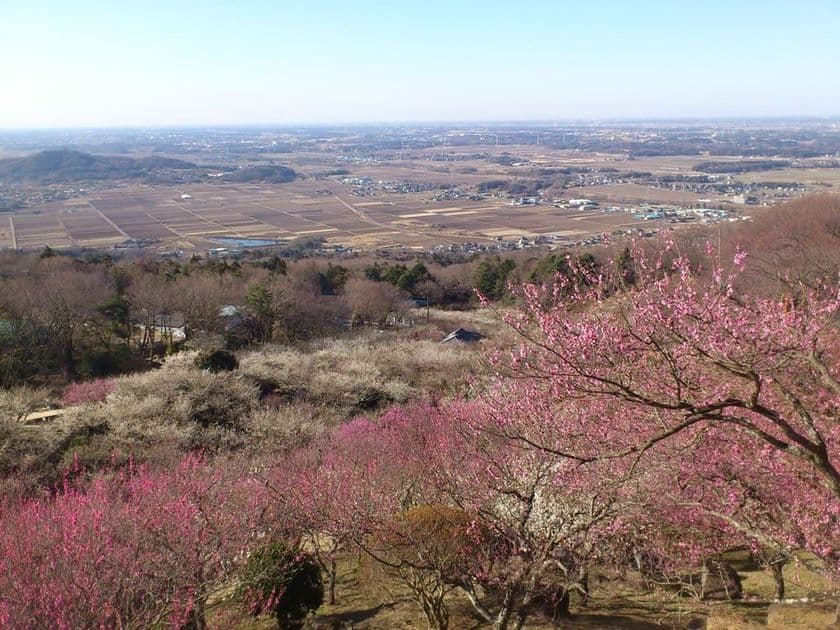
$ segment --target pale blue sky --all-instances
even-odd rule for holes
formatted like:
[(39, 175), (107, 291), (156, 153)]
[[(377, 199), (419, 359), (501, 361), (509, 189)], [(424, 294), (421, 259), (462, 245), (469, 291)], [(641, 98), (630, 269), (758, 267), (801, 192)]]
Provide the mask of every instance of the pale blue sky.
[(0, 0), (0, 128), (83, 126), (129, 126), (475, 120), (503, 120), (749, 116), (840, 115), (840, 0), (633, 0), (389, 1), (363, 0), (255, 1), (182, 1)]

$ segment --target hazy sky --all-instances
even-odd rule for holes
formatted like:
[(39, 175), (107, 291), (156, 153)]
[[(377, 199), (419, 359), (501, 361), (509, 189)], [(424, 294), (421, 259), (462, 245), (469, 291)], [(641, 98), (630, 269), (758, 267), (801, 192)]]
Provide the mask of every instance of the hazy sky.
[(296, 2), (241, 0), (164, 1), (0, 0), (0, 128), (83, 126), (129, 126), (335, 122), (566, 119), (803, 115), (834, 116), (840, 114), (840, 0), (579, 0), (441, 1), (309, 0)]

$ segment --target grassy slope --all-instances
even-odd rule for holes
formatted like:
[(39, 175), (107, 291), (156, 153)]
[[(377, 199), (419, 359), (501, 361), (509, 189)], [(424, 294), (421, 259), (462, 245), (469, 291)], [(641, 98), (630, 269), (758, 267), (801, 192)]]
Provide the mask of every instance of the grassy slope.
[[(556, 626), (540, 621), (535, 615), (525, 627), (531, 630), (545, 630), (558, 627), (571, 628), (633, 630), (706, 628), (710, 630), (733, 630), (743, 628), (766, 628), (800, 630), (823, 630), (831, 625), (835, 605), (834, 601), (819, 601), (803, 604), (767, 604), (773, 592), (772, 578), (767, 574), (738, 561), (734, 561), (743, 580), (745, 598), (763, 600), (759, 602), (715, 602), (706, 604), (664, 593), (651, 593), (644, 590), (637, 576), (631, 573), (619, 581), (602, 574), (594, 579), (592, 599), (586, 609), (582, 609), (573, 597), (572, 606), (575, 615)], [(336, 606), (321, 606), (318, 612), (319, 621), (340, 621), (357, 630), (426, 628), (426, 622), (419, 608), (398, 583), (371, 578), (354, 560), (348, 559), (340, 565)], [(793, 599), (818, 596), (830, 589), (830, 583), (803, 567), (792, 564), (785, 569), (789, 597)], [(232, 604), (223, 602), (218, 605), (211, 620), (216, 627), (234, 627), (240, 630), (267, 630), (277, 627), (269, 618), (252, 619), (235, 612)], [(489, 629), (489, 625), (477, 620), (465, 598), (453, 594), (450, 601), (451, 629)]]

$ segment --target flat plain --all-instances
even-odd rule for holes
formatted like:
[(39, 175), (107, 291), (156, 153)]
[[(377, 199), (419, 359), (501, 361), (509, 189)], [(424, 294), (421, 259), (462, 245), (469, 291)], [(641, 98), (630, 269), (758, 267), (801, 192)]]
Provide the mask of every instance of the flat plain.
[[(304, 237), (322, 237), (326, 243), (355, 248), (399, 247), (426, 249), (439, 245), (488, 242), (545, 236), (576, 241), (594, 235), (633, 228), (650, 229), (662, 221), (645, 221), (627, 207), (649, 202), (684, 207), (731, 207), (731, 196), (702, 194), (685, 186), (645, 185), (621, 174), (643, 171), (657, 175), (690, 175), (700, 156), (668, 156), (630, 160), (621, 155), (559, 151), (535, 145), (510, 145), (502, 147), (456, 147), (386, 152), (372, 159), (338, 159), (334, 152), (304, 151), (283, 155), (283, 160), (302, 176), (289, 184), (226, 183), (214, 182), (184, 185), (148, 185), (122, 182), (111, 188), (0, 215), (0, 248), (36, 249), (48, 245), (55, 247), (108, 247), (130, 239), (155, 243), (158, 248), (202, 249), (214, 246), (212, 239), (219, 236), (252, 237), (291, 240)], [(801, 181), (814, 190), (840, 183), (840, 169), (788, 170), (739, 175), (743, 181), (758, 182), (782, 178)], [(563, 172), (562, 183), (544, 186), (538, 204), (517, 204), (517, 194), (477, 194), (487, 182), (529, 183)], [(582, 197), (599, 202), (602, 207), (583, 211), (552, 202)], [(595, 170), (606, 175), (583, 177), (574, 173)], [(447, 190), (458, 190), (458, 195), (442, 194)], [(622, 211), (604, 211), (618, 205)]]
[[(47, 204), (35, 212), (19, 212), (6, 218), (14, 225), (14, 239), (19, 249), (43, 246), (106, 246), (130, 239), (153, 239), (168, 243), (201, 244), (214, 237), (225, 236), (288, 239), (315, 236), (350, 247), (400, 246), (421, 248), (436, 245), (544, 235), (576, 237), (639, 226), (645, 223), (628, 213), (608, 213), (557, 208), (550, 205), (516, 206), (504, 199), (467, 200), (428, 202), (419, 194), (389, 194), (361, 198), (353, 196), (346, 185), (330, 184), (335, 194), (317, 194), (313, 187), (321, 189), (324, 183), (307, 181), (278, 185), (228, 185), (214, 184), (183, 186), (175, 190), (168, 186), (124, 188), (62, 203)], [(9, 233), (2, 244), (11, 247), (12, 239)]]

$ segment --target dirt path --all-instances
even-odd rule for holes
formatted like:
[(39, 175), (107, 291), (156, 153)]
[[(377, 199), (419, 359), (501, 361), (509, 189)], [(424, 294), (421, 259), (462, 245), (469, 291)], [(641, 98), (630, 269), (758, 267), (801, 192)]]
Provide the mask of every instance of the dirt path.
[(10, 236), (12, 244), (12, 249), (17, 251), (17, 242), (16, 238), (15, 227), (12, 214), (9, 215), (10, 231)]

